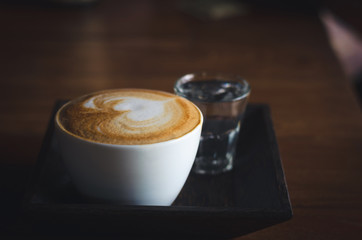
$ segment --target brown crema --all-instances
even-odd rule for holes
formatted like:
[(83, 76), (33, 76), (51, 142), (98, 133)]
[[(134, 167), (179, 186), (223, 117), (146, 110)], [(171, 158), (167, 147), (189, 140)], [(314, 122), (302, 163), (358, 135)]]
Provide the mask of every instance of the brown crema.
[(160, 91), (140, 89), (118, 89), (116, 90), (108, 90), (87, 95), (71, 101), (62, 107), (58, 112), (56, 116), (56, 120), (61, 129), (72, 135), (91, 141), (108, 144), (129, 145), (137, 145), (157, 143), (179, 138), (191, 131), (201, 123), (201, 113), (194, 104), (187, 100), (176, 95)]

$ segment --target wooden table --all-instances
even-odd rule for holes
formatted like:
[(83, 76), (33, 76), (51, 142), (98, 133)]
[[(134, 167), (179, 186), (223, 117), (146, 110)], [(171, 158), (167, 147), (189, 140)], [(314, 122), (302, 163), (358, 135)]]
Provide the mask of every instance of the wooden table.
[(86, 93), (103, 89), (132, 87), (158, 89), (171, 92), (175, 80), (184, 74), (197, 71), (221, 71), (241, 74), (252, 86), (251, 103), (266, 103), (270, 106), (294, 213), (292, 220), (245, 236), (239, 239), (355, 239), (362, 236), (362, 120), (360, 106), (330, 47), (322, 25), (317, 17), (299, 13), (252, 9), (245, 15), (214, 21), (201, 20), (182, 11), (173, 1), (110, 1), (104, 0), (93, 6), (84, 8), (57, 8), (34, 5), (0, 5), (0, 89), (0, 161), (5, 168), (14, 170), (14, 175), (0, 176), (2, 189), (8, 196), (4, 201), (20, 202), (22, 183), (27, 173), (22, 166), (29, 166), (35, 163), (55, 100), (72, 98)]

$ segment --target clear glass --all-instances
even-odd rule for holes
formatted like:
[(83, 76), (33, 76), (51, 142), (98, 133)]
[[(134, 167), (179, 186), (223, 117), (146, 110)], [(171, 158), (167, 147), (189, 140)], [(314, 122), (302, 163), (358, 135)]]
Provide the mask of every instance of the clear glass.
[(233, 166), (240, 127), (247, 103), (250, 92), (250, 87), (247, 81), (236, 75), (221, 73), (206, 73), (194, 73), (185, 75), (176, 81), (174, 88), (175, 93), (180, 96), (187, 98), (198, 106), (203, 114), (204, 118), (204, 122), (201, 137), (200, 144), (193, 168), (193, 171), (200, 174), (217, 174), (231, 170)]

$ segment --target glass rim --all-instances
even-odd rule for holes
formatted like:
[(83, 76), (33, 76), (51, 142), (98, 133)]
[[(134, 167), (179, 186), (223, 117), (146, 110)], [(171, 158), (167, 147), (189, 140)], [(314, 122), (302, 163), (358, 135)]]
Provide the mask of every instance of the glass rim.
[[(238, 101), (245, 98), (249, 96), (251, 89), (250, 84), (243, 78), (239, 75), (230, 73), (218, 72), (197, 72), (193, 73), (189, 73), (184, 75), (175, 81), (174, 88), (173, 87), (175, 94), (184, 97), (192, 101), (199, 102), (231, 102)], [(243, 94), (230, 100), (220, 100), (214, 101), (206, 100), (202, 100), (190, 97), (186, 97), (180, 89), (182, 84), (193, 81), (196, 79), (200, 81), (209, 80), (214, 78), (215, 79), (224, 80), (228, 80), (226, 81), (241, 83), (243, 86)]]

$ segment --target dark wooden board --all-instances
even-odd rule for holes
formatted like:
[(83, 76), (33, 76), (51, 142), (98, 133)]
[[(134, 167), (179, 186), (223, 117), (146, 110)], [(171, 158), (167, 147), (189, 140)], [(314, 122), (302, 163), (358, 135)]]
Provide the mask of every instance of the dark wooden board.
[(29, 189), (24, 202), (25, 217), (23, 225), (25, 233), (47, 235), (130, 236), (134, 237), (151, 236), (159, 237), (176, 236), (191, 238), (199, 238), (203, 237), (212, 238), (228, 238), (242, 235), (286, 221), (292, 217), (292, 211), (281, 161), (268, 106), (263, 104), (248, 104), (238, 143), (237, 155), (234, 168), (231, 172), (216, 176), (202, 176), (191, 173), (180, 194), (172, 206), (168, 207), (144, 206), (123, 206), (115, 204), (97, 203), (90, 202), (81, 196), (74, 187), (65, 167), (63, 166), (53, 134), (54, 128), (54, 113), (65, 101), (58, 101), (56, 105), (47, 131)]

